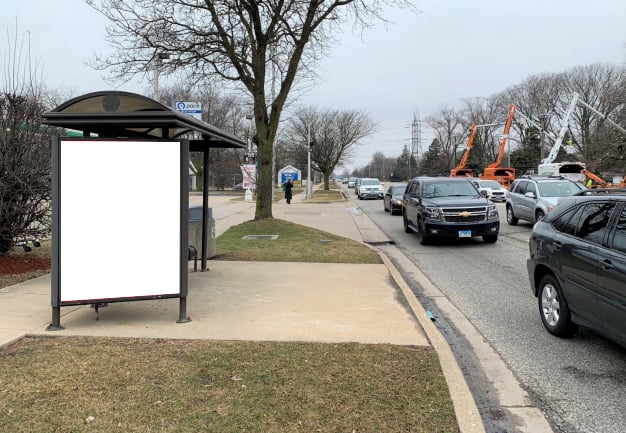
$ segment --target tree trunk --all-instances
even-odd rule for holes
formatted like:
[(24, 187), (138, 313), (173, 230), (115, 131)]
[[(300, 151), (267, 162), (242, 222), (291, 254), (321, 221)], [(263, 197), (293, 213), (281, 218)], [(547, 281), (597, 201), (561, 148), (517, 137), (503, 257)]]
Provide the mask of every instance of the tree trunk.
[(268, 128), (258, 125), (258, 133), (257, 137), (258, 141), (257, 158), (257, 173), (256, 186), (257, 190), (255, 220), (273, 218), (272, 211), (272, 204), (273, 190), (274, 186), (272, 180), (272, 169), (273, 149), (271, 139), (268, 139)]
[(272, 212), (272, 197), (271, 164), (264, 164), (259, 162), (257, 169), (256, 190), (257, 197), (256, 198), (256, 205), (255, 220), (259, 220), (273, 217)]

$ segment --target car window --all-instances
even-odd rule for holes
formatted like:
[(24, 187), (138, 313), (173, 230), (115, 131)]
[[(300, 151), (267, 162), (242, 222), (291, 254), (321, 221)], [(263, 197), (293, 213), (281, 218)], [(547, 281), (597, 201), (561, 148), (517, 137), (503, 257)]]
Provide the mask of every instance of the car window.
[(568, 196), (572, 195), (580, 190), (574, 182), (565, 181), (561, 182), (543, 182), (539, 183), (539, 191), (541, 194), (541, 196), (548, 197), (561, 197)]
[(379, 181), (375, 179), (366, 179), (361, 181), (361, 185), (380, 185), (380, 181)]
[(528, 182), (523, 181), (519, 183), (516, 190), (515, 189), (515, 193), (524, 194), (526, 193), (526, 187), (528, 183)]
[(495, 181), (480, 181), (479, 185), (475, 185), (485, 188), (499, 189), (502, 188), (501, 184)]
[(615, 206), (615, 203), (587, 203), (584, 207), (581, 217), (579, 221), (578, 228), (576, 232), (576, 236), (591, 242), (602, 244), (607, 227), (612, 211)]
[[(404, 186), (393, 186), (392, 189), (393, 187), (392, 193), (393, 195), (397, 195), (402, 194), (405, 188)], [(391, 191), (391, 188), (390, 189)]]
[(578, 222), (583, 212), (584, 206), (579, 206), (571, 209), (554, 219), (552, 224), (555, 229), (560, 232), (567, 234), (574, 235), (578, 226)]
[(525, 193), (532, 192), (536, 194), (537, 191), (536, 186), (534, 183), (530, 182), (528, 182), (526, 186), (526, 188)]
[(469, 182), (431, 182), (433, 183), (428, 183), (424, 186), (423, 193), (424, 197), (430, 198), (441, 197), (456, 197), (461, 196), (476, 197), (477, 192), (473, 185)]
[(618, 219), (613, 241), (613, 248), (622, 252), (626, 253), (626, 208), (622, 210), (622, 211)]

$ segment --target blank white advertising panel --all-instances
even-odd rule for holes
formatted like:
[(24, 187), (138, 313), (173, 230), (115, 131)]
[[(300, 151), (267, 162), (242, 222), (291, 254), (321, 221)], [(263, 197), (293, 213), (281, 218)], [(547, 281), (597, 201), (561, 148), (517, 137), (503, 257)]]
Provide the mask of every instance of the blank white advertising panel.
[(60, 302), (74, 302), (84, 300), (115, 299), (173, 295), (180, 293), (181, 221), (181, 164), (180, 143), (176, 141), (140, 141), (60, 140), (60, 185), (59, 189), (60, 215)]

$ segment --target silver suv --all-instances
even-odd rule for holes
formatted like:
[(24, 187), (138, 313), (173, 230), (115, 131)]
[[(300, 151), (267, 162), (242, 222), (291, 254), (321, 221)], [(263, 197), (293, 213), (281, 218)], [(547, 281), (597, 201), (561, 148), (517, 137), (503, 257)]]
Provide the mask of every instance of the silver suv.
[(516, 225), (520, 219), (534, 223), (540, 220), (554, 208), (561, 197), (567, 197), (586, 189), (584, 185), (560, 176), (556, 177), (524, 176), (513, 181), (507, 194), (506, 203), (506, 217), (509, 225)]
[(379, 180), (375, 178), (361, 178), (356, 192), (359, 199), (365, 199), (370, 198), (383, 199), (384, 193), (383, 186)]

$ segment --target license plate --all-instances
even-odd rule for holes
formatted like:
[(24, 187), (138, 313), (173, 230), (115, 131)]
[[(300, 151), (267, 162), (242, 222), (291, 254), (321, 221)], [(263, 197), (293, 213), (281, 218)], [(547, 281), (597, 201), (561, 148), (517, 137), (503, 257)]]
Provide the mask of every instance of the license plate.
[(472, 237), (472, 233), (471, 230), (460, 230), (459, 233), (459, 237), (461, 238), (465, 238)]

